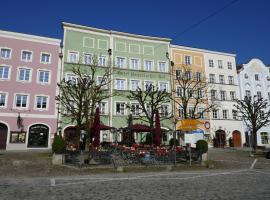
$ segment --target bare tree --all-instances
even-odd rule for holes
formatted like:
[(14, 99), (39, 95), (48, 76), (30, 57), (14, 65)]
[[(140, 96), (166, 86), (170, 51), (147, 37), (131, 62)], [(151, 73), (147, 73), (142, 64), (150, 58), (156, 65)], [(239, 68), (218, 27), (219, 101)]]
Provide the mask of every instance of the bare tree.
[(130, 91), (128, 96), (127, 96), (130, 101), (133, 101), (137, 103), (133, 104), (128, 104), (127, 107), (130, 108), (131, 112), (134, 116), (134, 119), (140, 120), (144, 122), (148, 123), (151, 130), (150, 137), (151, 135), (151, 143), (153, 143), (154, 134), (155, 114), (157, 110), (161, 113), (160, 118), (161, 121), (172, 117), (170, 110), (169, 105), (171, 102), (171, 94), (166, 91), (166, 89), (162, 90), (160, 88), (156, 87), (151, 83), (150, 83), (145, 86), (144, 91), (142, 88), (138, 87), (136, 91)]
[(91, 129), (94, 119), (95, 111), (97, 106), (104, 100), (109, 98), (113, 94), (110, 94), (111, 77), (112, 71), (111, 67), (106, 66), (104, 67), (99, 66), (97, 58), (93, 57), (92, 61), (87, 64), (76, 63), (72, 64), (72, 68), (71, 69), (72, 73), (67, 80), (65, 77), (58, 85), (60, 92), (56, 99), (61, 105), (61, 109), (59, 111), (64, 118), (69, 121), (76, 124), (76, 134), (80, 135), (80, 130), (84, 128), (91, 138)]
[(269, 102), (267, 99), (259, 98), (256, 96), (253, 97), (247, 96), (242, 100), (236, 100), (236, 104), (234, 106), (236, 109), (238, 113), (239, 117), (241, 117), (244, 121), (248, 129), (252, 131), (252, 141), (253, 151), (256, 152), (257, 146), (257, 131), (261, 128), (270, 124), (270, 115)]

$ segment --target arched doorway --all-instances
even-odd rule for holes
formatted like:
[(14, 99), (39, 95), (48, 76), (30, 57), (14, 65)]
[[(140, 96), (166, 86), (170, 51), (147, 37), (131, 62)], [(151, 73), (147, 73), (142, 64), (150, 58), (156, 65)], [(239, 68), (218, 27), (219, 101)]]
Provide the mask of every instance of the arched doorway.
[(79, 143), (80, 139), (78, 134), (76, 134), (76, 127), (74, 126), (70, 126), (64, 129), (64, 138), (66, 142), (68, 149), (76, 148), (77, 150), (79, 147)]
[(226, 146), (226, 135), (224, 130), (217, 130), (215, 133), (214, 143), (214, 147), (223, 148)]
[(48, 147), (49, 128), (48, 126), (41, 124), (34, 124), (29, 128), (28, 145), (29, 148), (44, 148)]
[(6, 145), (7, 139), (8, 128), (5, 124), (1, 123), (0, 124), (0, 149), (4, 150), (6, 149)]
[(233, 147), (242, 147), (241, 140), (241, 133), (239, 131), (235, 130), (236, 131), (233, 131), (232, 135), (233, 143)]

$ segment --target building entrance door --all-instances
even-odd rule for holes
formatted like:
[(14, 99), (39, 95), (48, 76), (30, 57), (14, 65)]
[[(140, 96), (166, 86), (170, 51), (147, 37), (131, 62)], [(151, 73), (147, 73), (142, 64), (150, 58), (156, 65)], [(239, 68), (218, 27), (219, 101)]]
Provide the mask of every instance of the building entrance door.
[(4, 124), (0, 123), (0, 149), (4, 150), (6, 149), (7, 135), (8, 131), (8, 127)]

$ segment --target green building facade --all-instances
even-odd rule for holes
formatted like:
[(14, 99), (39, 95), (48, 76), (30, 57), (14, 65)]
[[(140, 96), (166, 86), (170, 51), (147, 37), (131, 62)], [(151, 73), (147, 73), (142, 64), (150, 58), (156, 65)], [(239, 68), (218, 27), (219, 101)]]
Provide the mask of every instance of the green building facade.
[[(68, 76), (72, 76), (71, 71), (74, 62), (86, 62), (89, 57), (96, 56), (100, 67), (99, 73), (102, 74), (103, 68), (108, 67), (113, 68), (112, 81), (111, 86), (108, 91), (117, 94), (106, 100), (100, 105), (101, 115), (101, 122), (106, 125), (117, 128), (123, 127), (127, 127), (127, 120), (128, 116), (131, 112), (126, 105), (128, 104), (133, 105), (135, 109), (137, 102), (130, 102), (127, 96), (130, 90), (136, 90), (137, 87), (145, 88), (149, 83), (153, 84), (161, 89), (165, 89), (170, 92), (171, 91), (170, 72), (169, 62), (167, 53), (169, 50), (170, 39), (164, 38), (152, 37), (99, 29), (67, 23), (63, 23), (64, 34), (63, 47), (62, 77), (69, 78)], [(114, 141), (114, 135), (108, 131), (101, 132), (101, 141)], [(170, 120), (161, 121), (161, 127), (168, 130), (173, 128), (173, 122)], [(166, 104), (161, 111), (161, 116), (171, 112), (172, 108), (172, 104)], [(67, 123), (63, 117), (60, 117), (61, 126), (64, 134), (66, 129), (73, 125)], [(147, 124), (136, 119), (136, 109), (133, 114), (133, 123)], [(138, 141), (142, 135), (136, 133), (134, 138)], [(164, 142), (168, 141), (169, 135), (163, 137)]]

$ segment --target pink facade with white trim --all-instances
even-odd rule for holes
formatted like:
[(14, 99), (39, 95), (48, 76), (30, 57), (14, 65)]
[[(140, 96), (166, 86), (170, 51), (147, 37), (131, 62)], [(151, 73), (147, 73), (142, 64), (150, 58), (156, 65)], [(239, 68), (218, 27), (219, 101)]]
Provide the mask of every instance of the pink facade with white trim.
[[(0, 31), (0, 48), (2, 55), (0, 55), (0, 94), (2, 94), (2, 103), (0, 107), (0, 134), (0, 144), (2, 141), (2, 149), (4, 149), (3, 143), (5, 131), (7, 132), (6, 145), (6, 149), (10, 150), (34, 148), (49, 148), (54, 134), (57, 132), (57, 111), (55, 99), (57, 92), (57, 80), (59, 79), (60, 67), (59, 58), (60, 40), (10, 32)], [(33, 58), (29, 61), (22, 61), (22, 54), (27, 55), (29, 51)], [(24, 125), (18, 129), (18, 117), (19, 113), (22, 120), (19, 120), (19, 125)], [(50, 61), (45, 64), (40, 57), (43, 57), (43, 61), (47, 59)], [(23, 101), (24, 97), (21, 96), (27, 96), (27, 101)], [(47, 136), (47, 144), (43, 142)], [(9, 77), (7, 78), (7, 71), (9, 71)], [(26, 82), (21, 80), (26, 78)], [(7, 99), (4, 104), (3, 99)], [(24, 102), (27, 102), (25, 107)]]

